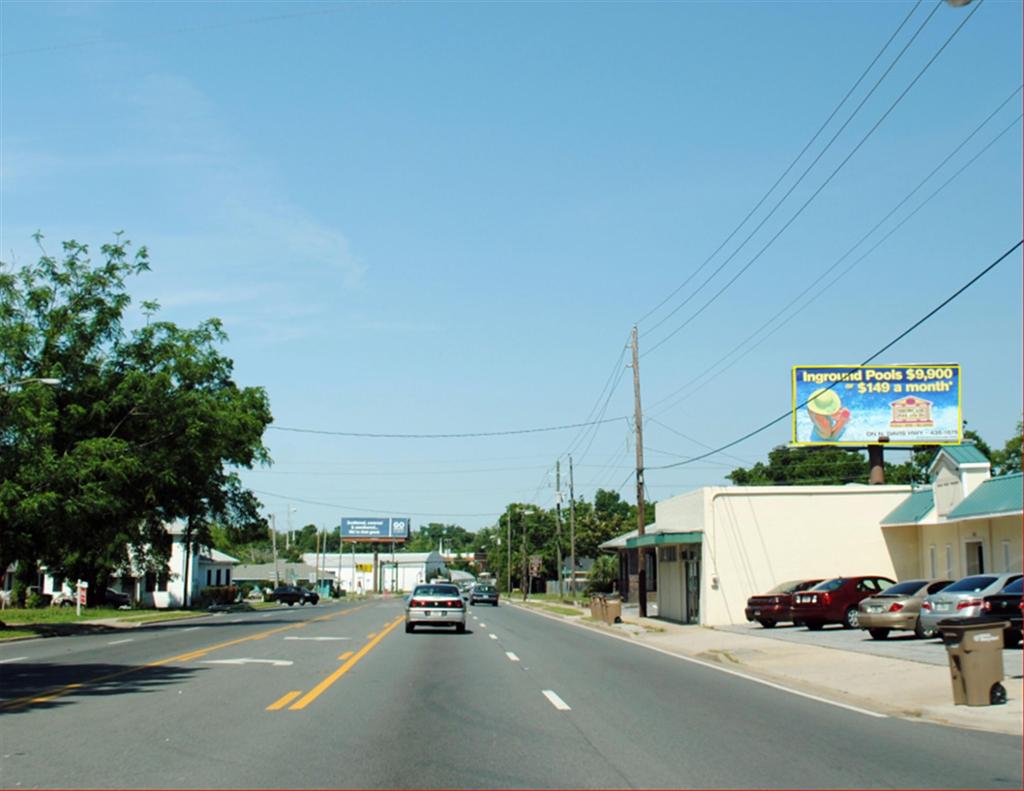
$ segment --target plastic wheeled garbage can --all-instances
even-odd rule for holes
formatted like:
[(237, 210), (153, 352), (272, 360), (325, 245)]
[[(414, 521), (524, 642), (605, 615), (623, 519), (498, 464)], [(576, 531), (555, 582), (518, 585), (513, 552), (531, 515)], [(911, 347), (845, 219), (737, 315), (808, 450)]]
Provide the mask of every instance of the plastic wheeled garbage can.
[(1004, 677), (1002, 650), (1003, 646), (1003, 630), (1009, 626), (1009, 622), (998, 618), (981, 616), (972, 618), (953, 618), (940, 621), (937, 625), (948, 656), (955, 705), (981, 706), (1006, 703), (1006, 691), (1001, 682)]
[(612, 624), (621, 623), (621, 599), (616, 596), (612, 596), (605, 599), (604, 610), (604, 618), (607, 623)]

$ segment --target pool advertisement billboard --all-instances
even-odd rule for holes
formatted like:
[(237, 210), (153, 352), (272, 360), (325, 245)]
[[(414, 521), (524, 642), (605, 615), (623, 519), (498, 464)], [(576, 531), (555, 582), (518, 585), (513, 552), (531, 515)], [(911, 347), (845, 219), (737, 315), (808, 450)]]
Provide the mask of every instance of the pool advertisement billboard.
[(924, 365), (842, 365), (794, 366), (792, 370), (793, 445), (810, 445), (862, 446), (876, 444), (900, 445), (959, 444), (962, 438), (960, 365), (954, 364), (928, 364)]
[(343, 541), (364, 541), (373, 542), (404, 541), (409, 538), (410, 520), (406, 518), (376, 518), (361, 517), (357, 518), (342, 518), (340, 527), (341, 537)]

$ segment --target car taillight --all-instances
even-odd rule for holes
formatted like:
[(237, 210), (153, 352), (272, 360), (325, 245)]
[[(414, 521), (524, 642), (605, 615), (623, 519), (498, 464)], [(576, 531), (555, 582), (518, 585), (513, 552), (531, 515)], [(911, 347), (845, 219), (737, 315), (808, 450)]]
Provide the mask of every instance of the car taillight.
[(922, 604), (922, 609), (925, 610), (932, 610), (932, 603), (928, 601), (923, 601)]
[(896, 602), (891, 605), (888, 612), (897, 612), (901, 611), (905, 606), (901, 603)]
[(821, 595), (821, 603), (826, 606), (830, 605), (831, 601), (831, 594), (828, 592), (826, 592)]
[(413, 608), (423, 608), (427, 606), (427, 602), (420, 600), (413, 600), (410, 605)]
[(447, 604), (450, 608), (459, 609), (463, 608), (463, 603), (461, 599), (457, 599), (459, 600), (449, 601)]
[(960, 610), (975, 607), (982, 605), (983, 601), (976, 599), (969, 599), (960, 601), (957, 605), (955, 609)]

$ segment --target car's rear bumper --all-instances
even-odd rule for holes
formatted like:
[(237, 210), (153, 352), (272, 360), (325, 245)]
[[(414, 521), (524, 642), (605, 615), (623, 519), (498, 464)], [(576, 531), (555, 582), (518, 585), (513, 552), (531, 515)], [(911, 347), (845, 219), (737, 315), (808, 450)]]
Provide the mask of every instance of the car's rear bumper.
[(775, 622), (791, 620), (791, 609), (789, 606), (771, 605), (754, 605), (748, 606), (745, 610), (745, 616), (748, 621), (762, 620), (763, 619)]
[(407, 609), (405, 619), (406, 623), (419, 624), (435, 624), (440, 625), (465, 624), (466, 616), (465, 608), (459, 609), (441, 610)]
[(913, 630), (917, 627), (918, 613), (892, 613), (888, 612), (878, 613), (870, 613), (859, 611), (859, 625), (863, 628), (867, 629), (882, 628), (898, 630)]
[(483, 603), (494, 604), (498, 602), (498, 596), (487, 597), (481, 596), (483, 597), (473, 597), (469, 600), (471, 604)]
[(941, 612), (930, 611), (932, 612), (922, 611), (920, 615), (921, 625), (928, 631), (933, 631), (937, 629), (939, 622), (953, 618), (965, 618), (978, 616), (983, 614), (982, 610), (980, 606), (972, 607)]

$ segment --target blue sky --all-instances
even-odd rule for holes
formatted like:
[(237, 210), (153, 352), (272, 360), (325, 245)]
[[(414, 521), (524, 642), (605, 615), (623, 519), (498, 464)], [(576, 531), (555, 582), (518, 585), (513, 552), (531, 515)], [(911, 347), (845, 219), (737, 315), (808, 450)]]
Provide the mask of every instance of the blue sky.
[[(0, 249), (6, 262), (36, 258), (31, 232), (100, 245), (117, 230), (151, 250), (153, 270), (132, 285), (136, 299), (158, 299), (164, 318), (189, 325), (211, 315), (224, 319), (239, 383), (267, 387), (277, 426), (343, 432), (436, 434), (502, 431), (586, 422), (611, 376), (605, 418), (632, 414), (631, 376), (620, 357), (632, 325), (692, 276), (676, 296), (639, 324), (647, 466), (670, 464), (730, 442), (787, 411), (791, 365), (859, 363), (900, 333), (1021, 239), (1021, 99), (1018, 93), (911, 200), (823, 281), (814, 282), (1021, 85), (1021, 3), (992, 0), (959, 8), (923, 1), (809, 152), (722, 252), (698, 269), (789, 165), (914, 6), (912, 2), (534, 3), (7, 3), (0, 6), (0, 201)], [(554, 461), (573, 450), (577, 493), (591, 498), (598, 485), (632, 498), (633, 433), (625, 417), (588, 433), (570, 431), (458, 439), (373, 439), (267, 431), (275, 466), (243, 475), (282, 524), (336, 525), (342, 516), (392, 515), (486, 527), (509, 501), (554, 503)], [(992, 444), (1003, 445), (1022, 412), (1022, 260), (1018, 250), (950, 306), (877, 359), (879, 363), (955, 362), (963, 365), (964, 417)], [(789, 440), (790, 421), (786, 420), (725, 452), (683, 467), (648, 471), (649, 496), (657, 500), (710, 484)], [(696, 289), (726, 259), (809, 165), (932, 11), (920, 34), (793, 193), (705, 287)], [(762, 255), (760, 251), (850, 153), (971, 11), (971, 18), (862, 146)], [(1008, 126), (1008, 131), (843, 278), (830, 282)], [(761, 344), (711, 380), (692, 381), (752, 334)], [(802, 312), (771, 334), (757, 330), (804, 290)], [(696, 311), (751, 262), (706, 310)]]

